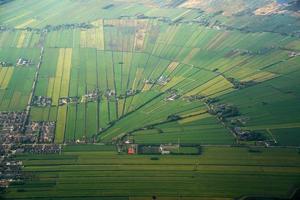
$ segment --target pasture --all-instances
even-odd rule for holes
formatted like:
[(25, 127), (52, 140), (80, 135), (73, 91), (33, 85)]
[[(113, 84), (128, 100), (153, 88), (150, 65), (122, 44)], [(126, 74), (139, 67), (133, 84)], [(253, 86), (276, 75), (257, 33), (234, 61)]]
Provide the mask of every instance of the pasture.
[(299, 183), (300, 172), (299, 153), (293, 149), (261, 149), (261, 153), (250, 153), (247, 148), (204, 147), (201, 155), (193, 156), (158, 156), (154, 161), (151, 155), (118, 155), (112, 146), (90, 145), (80, 146), (67, 146), (61, 155), (19, 155), (15, 158), (23, 160), (25, 173), (32, 178), (24, 179), (24, 183), (11, 185), (5, 194), (3, 199), (30, 199), (34, 198), (45, 199), (82, 199), (86, 198), (97, 199), (144, 199), (150, 199), (154, 195), (161, 199), (178, 199), (231, 199), (245, 195), (253, 194), (264, 197), (276, 197), (287, 198)]

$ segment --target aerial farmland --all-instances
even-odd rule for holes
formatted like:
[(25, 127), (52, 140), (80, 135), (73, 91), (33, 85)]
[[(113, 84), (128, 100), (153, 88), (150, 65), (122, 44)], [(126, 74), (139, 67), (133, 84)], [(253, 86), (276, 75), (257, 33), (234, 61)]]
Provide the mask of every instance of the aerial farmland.
[(300, 0), (165, 0), (11, 0), (0, 0), (0, 199), (30, 199), (79, 200), (83, 199), (124, 200), (177, 200), (202, 200), (267, 199), (290, 200), (300, 198)]

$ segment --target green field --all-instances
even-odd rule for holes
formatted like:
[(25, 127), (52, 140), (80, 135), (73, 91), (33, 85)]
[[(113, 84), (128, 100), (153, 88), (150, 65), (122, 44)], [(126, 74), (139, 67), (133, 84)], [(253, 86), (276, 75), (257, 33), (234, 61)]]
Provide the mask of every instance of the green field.
[(5, 195), (4, 199), (81, 199), (87, 198), (92, 199), (128, 199), (151, 199), (151, 195), (156, 195), (158, 199), (171, 198), (176, 199), (180, 197), (184, 199), (208, 199), (218, 198), (223, 199), (251, 195), (266, 197), (277, 197), (288, 198), (300, 183), (300, 166), (299, 153), (294, 149), (279, 148), (275, 149), (263, 149), (258, 153), (250, 153), (247, 148), (203, 147), (201, 155), (193, 156), (154, 156), (158, 158), (153, 160), (151, 155), (147, 156), (143, 155), (119, 155), (114, 151), (113, 147), (94, 145), (90, 146), (67, 146), (61, 155), (19, 155), (15, 158), (23, 160), (24, 164), (24, 172), (30, 176), (22, 185), (12, 185)]
[[(300, 21), (299, 4), (292, 0), (261, 0), (257, 1), (241, 0), (170, 0), (166, 1), (152, 0), (0, 0), (0, 113), (26, 112), (26, 118), (19, 132), (31, 136), (27, 130), (31, 123), (54, 123), (53, 135), (48, 143), (64, 145), (63, 155), (17, 155), (15, 159), (23, 161), (27, 175), (22, 185), (11, 184), (3, 196), (8, 199), (90, 199), (143, 200), (155, 195), (166, 200), (182, 197), (187, 200), (216, 198), (229, 199), (250, 195), (287, 198), (299, 186), (300, 164), (298, 149), (300, 145)], [(140, 145), (153, 146), (178, 144), (184, 147), (177, 154), (195, 154), (200, 145), (204, 150), (200, 156), (190, 155), (167, 155), (152, 159), (145, 155), (131, 155), (117, 154), (116, 146), (127, 141)], [(0, 115), (0, 144), (5, 142), (6, 133), (1, 129), (7, 125)], [(51, 101), (43, 106), (33, 101), (37, 96)], [(247, 148), (258, 148), (263, 151), (259, 153), (249, 152)], [(42, 131), (34, 131), (38, 138), (43, 136)]]
[[(89, 140), (97, 134), (98, 141), (108, 142), (122, 134), (154, 124), (164, 123), (168, 116), (199, 112), (206, 108), (201, 102), (187, 103), (180, 98), (170, 102), (165, 101), (168, 89), (177, 90), (182, 97), (193, 95), (202, 95), (220, 99), (220, 102), (237, 106), (242, 116), (248, 119), (244, 125), (246, 129), (262, 132), (275, 129), (278, 144), (295, 146), (299, 146), (299, 141), (294, 139), (298, 134), (285, 134), (286, 128), (299, 128), (298, 100), (299, 96), (299, 57), (289, 57), (290, 52), (297, 49), (298, 37), (270, 31), (260, 33), (255, 31), (256, 27), (247, 33), (237, 30), (220, 30), (195, 23), (184, 23), (197, 14), (182, 7), (169, 9), (157, 8), (146, 13), (145, 19), (132, 18), (128, 19), (119, 18), (120, 10), (131, 4), (125, 1), (112, 8), (113, 12), (107, 16), (106, 1), (90, 0), (86, 4), (92, 8), (97, 4), (104, 13), (91, 16), (98, 8), (91, 9), (88, 14), (83, 6), (79, 12), (81, 17), (67, 17), (62, 20), (56, 20), (65, 11), (79, 6), (80, 2), (58, 2), (52, 0), (46, 3), (22, 2), (32, 10), (47, 7), (38, 19), (32, 17), (31, 11), (26, 12), (16, 5), (15, 1), (2, 5), (2, 10), (14, 7), (16, 12), (25, 14), (12, 18), (7, 12), (1, 13), (1, 24), (12, 29), (0, 33), (0, 59), (11, 62), (15, 70), (7, 71), (4, 67), (0, 73), (0, 110), (24, 110), (29, 97), (29, 89), (33, 80), (33, 66), (26, 69), (14, 66), (17, 58), (24, 57), (33, 59), (34, 65), (38, 60), (38, 44), (41, 37), (39, 30), (48, 25), (58, 28), (48, 30), (45, 36), (44, 44), (45, 49), (34, 95), (52, 98), (52, 109), (43, 109), (43, 114), (38, 113), (41, 108), (32, 107), (30, 117), (33, 121), (57, 121), (57, 127), (54, 141), (58, 143)], [(142, 130), (134, 133), (135, 139), (141, 143), (170, 143), (179, 138), (185, 143), (210, 144), (234, 144), (234, 137), (210, 115), (194, 117), (170, 124), (167, 129), (161, 127), (163, 134), (152, 133), (146, 135)], [(58, 103), (59, 97), (80, 97), (96, 89), (103, 94), (98, 102), (88, 103), (81, 102), (75, 105), (68, 105), (60, 109)], [(232, 77), (240, 81), (253, 81), (260, 83), (239, 91), (223, 77)], [(180, 18), (182, 23), (168, 23), (150, 17), (157, 13), (175, 21)], [(130, 15), (145, 9), (150, 2), (146, 1), (142, 4), (134, 4), (134, 12), (126, 11)], [(164, 85), (145, 83), (145, 80), (158, 80), (163, 76), (171, 80)], [(89, 28), (68, 27), (64, 24), (75, 24), (84, 22), (93, 26)], [(125, 95), (128, 90), (142, 91), (136, 95), (119, 99), (120, 95)], [(28, 76), (23, 87), (17, 86), (16, 79), (21, 76)], [(104, 95), (107, 90), (115, 91), (114, 97), (108, 99)], [(59, 8), (56, 15), (43, 16), (51, 9)], [(197, 16), (210, 19), (205, 13)], [(34, 30), (23, 31), (28, 26)], [(267, 134), (270, 141), (274, 138)], [(293, 123), (293, 127), (286, 127)]]

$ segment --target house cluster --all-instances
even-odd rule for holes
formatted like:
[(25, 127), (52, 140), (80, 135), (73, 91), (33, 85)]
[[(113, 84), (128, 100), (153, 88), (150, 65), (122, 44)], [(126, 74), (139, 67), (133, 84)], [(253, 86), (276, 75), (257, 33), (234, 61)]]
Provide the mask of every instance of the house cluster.
[(55, 126), (56, 126), (55, 122), (49, 121), (44, 121), (40, 122), (30, 122), (27, 127), (26, 132), (26, 134), (31, 133), (29, 134), (33, 134), (35, 133), (39, 135), (39, 139), (38, 141), (42, 143), (49, 143), (53, 142), (55, 131)]
[(90, 91), (86, 94), (82, 96), (81, 101), (82, 102), (94, 102), (98, 101), (101, 96), (101, 91), (100, 93), (99, 89), (95, 89), (91, 91)]
[(70, 24), (63, 24), (54, 26), (50, 25), (47, 25), (44, 30), (49, 31), (55, 31), (65, 29), (63, 30), (68, 29), (73, 29), (77, 28), (88, 29), (94, 28), (92, 27), (94, 26), (88, 23), (74, 23)]
[(61, 153), (62, 149), (62, 146), (57, 144), (35, 144), (31, 145), (25, 145), (21, 148), (24, 150), (22, 151), (26, 153), (41, 154), (56, 154)]
[(163, 155), (167, 154), (171, 154), (172, 151), (179, 151), (177, 150), (181, 147), (180, 146), (179, 144), (169, 144), (165, 145), (161, 144), (159, 147), (159, 152)]
[(161, 75), (157, 80), (151, 79), (146, 79), (144, 82), (144, 83), (149, 84), (156, 84), (162, 86), (166, 85), (171, 79), (163, 75)]
[(220, 119), (224, 119), (226, 118), (238, 116), (240, 114), (237, 107), (233, 105), (229, 104), (208, 104), (208, 112), (211, 114), (215, 115)]
[(167, 77), (163, 75), (161, 76), (157, 79), (156, 84), (159, 84), (157, 85), (163, 86), (167, 84), (170, 80), (171, 79)]
[(24, 121), (25, 121), (27, 116), (25, 112), (0, 112), (0, 133), (4, 134), (7, 133), (11, 134), (12, 133), (18, 133), (21, 131), (22, 131)]
[(237, 107), (231, 104), (224, 104), (216, 103), (213, 101), (208, 101), (206, 98), (206, 104), (208, 108), (208, 112), (213, 115), (217, 116), (217, 118), (221, 121), (223, 125), (231, 131), (239, 140), (244, 141), (264, 141), (267, 139), (259, 132), (247, 130), (246, 130), (242, 127), (246, 125), (248, 118), (246, 117), (241, 116), (239, 111)]
[(5, 144), (24, 144), (29, 143), (27, 144), (36, 143), (38, 141), (38, 137), (37, 134), (28, 134), (16, 133), (12, 134), (10, 133), (6, 133), (4, 134), (0, 134), (0, 143)]
[(231, 119), (229, 120), (231, 121), (229, 121), (232, 126), (245, 126), (247, 122), (249, 119), (248, 117), (239, 116)]
[(59, 98), (58, 106), (59, 105), (60, 106), (70, 104), (75, 104), (79, 103), (79, 98), (77, 97), (63, 97)]
[(3, 67), (8, 67), (12, 66), (12, 63), (11, 63), (4, 61), (0, 61), (0, 66)]
[(51, 106), (52, 102), (52, 99), (50, 97), (40, 96), (34, 96), (31, 103), (32, 106), (45, 107)]
[(288, 58), (294, 58), (292, 57), (300, 56), (300, 52), (296, 52), (293, 51), (289, 52), (288, 56), (290, 57)]
[(8, 146), (0, 145), (0, 188), (0, 192), (9, 186), (10, 183), (15, 182), (20, 182), (22, 179), (22, 175), (21, 170), (23, 166), (23, 164), (22, 162), (17, 160), (13, 160), (11, 157), (13, 153), (10, 147), (11, 146)]
[(177, 121), (183, 118), (181, 116), (174, 114), (172, 114), (168, 116), (167, 119), (169, 121)]
[(233, 130), (236, 135), (240, 140), (245, 141), (264, 141), (266, 138), (259, 132), (252, 131), (248, 130), (245, 130), (240, 127), (234, 127)]
[(168, 94), (165, 99), (165, 101), (173, 101), (180, 98), (181, 96), (178, 92), (177, 90), (170, 90), (166, 92), (168, 93), (166, 94)]
[(133, 96), (141, 92), (140, 90), (136, 90), (130, 89), (126, 91), (126, 97)]
[(31, 59), (20, 58), (17, 60), (17, 64), (15, 65), (20, 66), (28, 66), (33, 64)]
[(109, 89), (107, 89), (105, 93), (105, 97), (108, 99), (110, 99), (114, 98), (116, 94), (115, 90)]
[(157, 82), (153, 79), (147, 79), (143, 82), (146, 84), (155, 84)]
[(140, 90), (127, 89), (125, 94), (121, 94), (116, 98), (121, 99), (123, 99), (127, 97), (133, 96), (141, 92)]

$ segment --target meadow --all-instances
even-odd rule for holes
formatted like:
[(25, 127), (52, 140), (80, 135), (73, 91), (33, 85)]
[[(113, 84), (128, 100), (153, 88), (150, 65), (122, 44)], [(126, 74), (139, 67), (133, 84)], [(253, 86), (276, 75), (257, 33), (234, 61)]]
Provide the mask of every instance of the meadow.
[(274, 149), (261, 149), (261, 152), (251, 153), (247, 148), (209, 147), (203, 147), (201, 155), (193, 156), (154, 156), (158, 159), (153, 160), (151, 155), (118, 155), (113, 146), (89, 145), (65, 146), (62, 155), (35, 155), (29, 154), (17, 155), (16, 159), (23, 159), (24, 171), (28, 176), (24, 183), (12, 185), (4, 195), (4, 199), (82, 199), (86, 198), (93, 199), (115, 199), (150, 199), (154, 195), (161, 199), (228, 199), (255, 194), (255, 196), (288, 198), (299, 184), (300, 171), (299, 154), (295, 149), (278, 148)]
[[(34, 96), (46, 96), (52, 99), (52, 107), (32, 107), (30, 117), (34, 121), (56, 121), (57, 125), (55, 142), (60, 143), (81, 140), (89, 140), (97, 135), (99, 141), (109, 142), (120, 134), (158, 123), (164, 123), (168, 116), (185, 112), (201, 112), (204, 108), (204, 104), (200, 102), (187, 103), (180, 98), (173, 101), (165, 101), (169, 90), (176, 90), (183, 97), (202, 95), (212, 98), (218, 98), (222, 102), (237, 105), (242, 115), (250, 119), (245, 126), (245, 129), (261, 131), (273, 130), (280, 145), (300, 145), (284, 138), (284, 133), (288, 128), (298, 128), (297, 99), (299, 95), (297, 84), (299, 57), (289, 57), (289, 53), (297, 42), (297, 38), (271, 33), (241, 33), (237, 31), (222, 31), (193, 24), (170, 25), (153, 19), (113, 19), (101, 19), (92, 22), (93, 29), (78, 28), (49, 31), (45, 37), (45, 49)], [(12, 63), (12, 67), (1, 68), (0, 77), (1, 110), (21, 110), (26, 107), (30, 85), (33, 81), (34, 65), (27, 68), (16, 66), (16, 60), (20, 57), (30, 58), (37, 64), (39, 34), (30, 32), (18, 31), (13, 34), (1, 33), (1, 58)], [(172, 142), (178, 137), (187, 143), (194, 142), (200, 144), (232, 144), (235, 138), (210, 115), (206, 114), (183, 120), (173, 125), (163, 134), (145, 134), (141, 131), (135, 133), (135, 137), (143, 143), (152, 142), (159, 143), (161, 138), (164, 142)], [(62, 106), (58, 105), (60, 97), (81, 97), (96, 89), (103, 95), (95, 102), (84, 102)], [(240, 81), (254, 81), (259, 84), (242, 90), (237, 89), (227, 80), (228, 76)], [(15, 87), (14, 81), (20, 76), (29, 76), (26, 80), (29, 89)], [(161, 85), (154, 83), (161, 77), (166, 77), (169, 81)], [(125, 96), (129, 90), (141, 92), (131, 96)], [(105, 92), (114, 90), (114, 96), (107, 98)], [(204, 126), (208, 118), (211, 122)], [(135, 119), (141, 119), (138, 124)], [(290, 133), (288, 138), (293, 138)], [(290, 127), (287, 124), (295, 124)], [(188, 38), (186, 42), (183, 38)], [(277, 124), (273, 129), (273, 124)]]
[[(24, 125), (34, 122), (55, 122), (54, 138), (49, 143), (63, 145), (64, 149), (61, 155), (18, 154), (15, 158), (24, 162), (25, 182), (12, 184), (3, 195), (5, 199), (88, 199), (143, 200), (155, 195), (164, 200), (177, 199), (194, 200), (198, 199), (227, 200), (244, 196), (253, 196), (288, 198), (299, 185), (300, 173), (299, 169), (300, 95), (300, 57), (299, 12), (295, 11), (293, 2), (289, 0), (287, 5), (273, 0), (250, 1), (244, 0), (235, 0), (234, 6), (229, 0), (191, 1), (121, 0), (46, 0), (13, 0), (0, 4), (0, 112), (29, 111)], [(117, 154), (116, 145), (126, 141), (142, 145), (179, 144), (187, 148), (200, 147), (204, 150), (201, 155), (136, 155)], [(254, 135), (261, 134), (262, 138), (245, 141), (239, 132), (248, 131)], [(50, 100), (48, 104), (33, 104), (32, 97), (42, 97)], [(227, 117), (220, 116), (217, 110), (229, 108), (233, 109)], [(250, 151), (254, 146), (260, 150)]]

